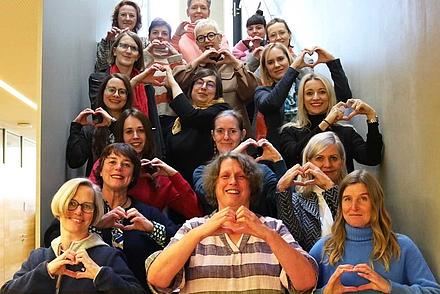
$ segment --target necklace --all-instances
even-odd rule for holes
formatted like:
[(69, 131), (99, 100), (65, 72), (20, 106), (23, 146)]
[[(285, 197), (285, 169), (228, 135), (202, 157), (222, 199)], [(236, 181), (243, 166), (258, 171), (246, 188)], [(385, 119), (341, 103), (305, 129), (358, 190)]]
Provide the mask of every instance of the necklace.
[(125, 201), (122, 205), (120, 205), (123, 209), (124, 207), (127, 203), (129, 199), (128, 195)]

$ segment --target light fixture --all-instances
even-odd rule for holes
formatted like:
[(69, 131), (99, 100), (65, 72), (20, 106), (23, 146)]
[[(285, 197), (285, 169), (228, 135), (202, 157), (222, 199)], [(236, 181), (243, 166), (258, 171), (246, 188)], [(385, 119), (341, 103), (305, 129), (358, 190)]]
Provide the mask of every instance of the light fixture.
[(29, 98), (24, 95), (8, 84), (2, 80), (0, 80), (0, 88), (2, 88), (9, 93), (27, 105), (35, 110), (39, 109), (38, 108), (38, 105)]

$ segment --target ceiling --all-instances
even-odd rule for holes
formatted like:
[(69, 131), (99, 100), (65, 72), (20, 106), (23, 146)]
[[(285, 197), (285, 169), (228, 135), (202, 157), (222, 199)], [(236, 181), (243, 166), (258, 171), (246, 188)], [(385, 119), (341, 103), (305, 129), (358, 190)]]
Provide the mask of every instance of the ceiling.
[[(0, 8), (0, 33), (3, 37), (0, 47), (1, 52), (0, 57), (0, 79), (36, 103), (40, 109), (41, 102), (42, 28), (42, 1), (26, 0), (16, 0), (14, 1), (1, 1)], [(0, 87), (0, 127), (9, 129), (16, 133), (32, 139), (36, 140), (38, 136), (40, 123), (40, 113), (39, 109), (35, 110), (28, 106)], [(30, 123), (32, 127), (19, 127), (17, 123)]]

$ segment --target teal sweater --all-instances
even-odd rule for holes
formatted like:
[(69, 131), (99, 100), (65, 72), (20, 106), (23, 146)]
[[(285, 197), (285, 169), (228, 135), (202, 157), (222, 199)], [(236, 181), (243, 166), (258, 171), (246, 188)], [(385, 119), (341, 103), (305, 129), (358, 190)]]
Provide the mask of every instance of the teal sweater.
[[(397, 240), (401, 250), (401, 254), (399, 259), (393, 259), (390, 266), (390, 270), (387, 272), (381, 262), (373, 262), (374, 270), (383, 277), (391, 282), (392, 289), (391, 294), (404, 293), (412, 294), (417, 293), (440, 293), (440, 286), (436, 281), (421, 253), (413, 241), (405, 235), (397, 234)], [(323, 287), (325, 286), (337, 267), (342, 264), (350, 264), (354, 265), (362, 263), (370, 264), (370, 255), (372, 251), (373, 243), (372, 228), (357, 228), (345, 224), (346, 236), (345, 249), (342, 259), (334, 267), (325, 262), (328, 256), (323, 257), (323, 248), (327, 238), (320, 239), (311, 249), (310, 254), (317, 260), (319, 267), (319, 278), (316, 293), (322, 293)], [(359, 286), (369, 282), (355, 273), (344, 273), (341, 277), (341, 283), (346, 286)], [(364, 291), (361, 293), (379, 293), (376, 291)]]

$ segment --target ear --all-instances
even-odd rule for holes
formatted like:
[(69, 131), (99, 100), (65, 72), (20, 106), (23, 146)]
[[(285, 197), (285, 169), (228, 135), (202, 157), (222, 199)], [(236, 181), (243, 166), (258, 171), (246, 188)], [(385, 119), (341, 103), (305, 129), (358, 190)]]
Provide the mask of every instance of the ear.
[(112, 52), (114, 57), (115, 55), (116, 57), (116, 48), (117, 47), (113, 48)]
[(244, 139), (246, 135), (246, 129), (243, 129), (242, 132), (241, 136), (241, 140), (245, 140)]
[(187, 8), (186, 11), (187, 16), (189, 17), (190, 16), (189, 13), (189, 8)]
[(211, 136), (214, 142), (215, 142), (214, 134), (214, 130), (211, 130)]

